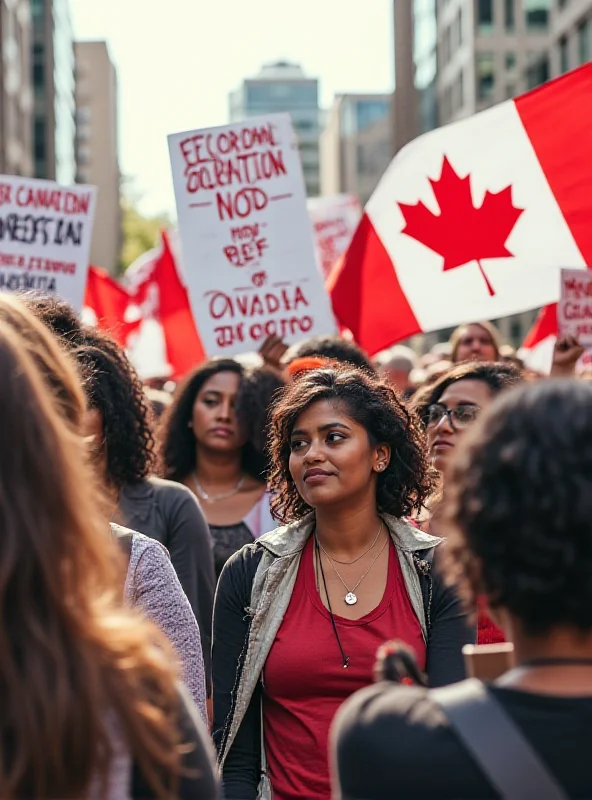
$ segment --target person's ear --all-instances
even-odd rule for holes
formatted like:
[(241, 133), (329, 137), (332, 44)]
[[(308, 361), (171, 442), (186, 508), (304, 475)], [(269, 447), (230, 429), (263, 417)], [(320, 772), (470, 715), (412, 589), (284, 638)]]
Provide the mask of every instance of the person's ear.
[(374, 457), (374, 463), (373, 467), (376, 472), (380, 473), (385, 471), (390, 463), (391, 451), (390, 446), (382, 444), (384, 445), (379, 445), (375, 448)]

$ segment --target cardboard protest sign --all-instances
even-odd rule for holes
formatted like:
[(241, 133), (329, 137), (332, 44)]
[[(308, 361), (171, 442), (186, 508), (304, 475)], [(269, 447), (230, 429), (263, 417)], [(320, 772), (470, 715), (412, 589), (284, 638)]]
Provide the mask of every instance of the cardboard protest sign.
[(585, 270), (579, 269), (561, 269), (561, 291), (557, 309), (558, 330), (560, 335), (570, 335), (576, 337), (586, 350), (577, 365), (577, 371), (589, 370), (592, 366), (592, 269)]
[(353, 195), (344, 194), (333, 196), (310, 198), (307, 204), (314, 234), (317, 258), (325, 280), (338, 259), (345, 251), (349, 245), (361, 218), (362, 212), (358, 199)]
[(225, 354), (230, 355), (257, 350), (268, 335), (277, 335), (289, 342), (309, 336), (334, 332), (335, 326), (329, 299), (316, 263), (310, 222), (306, 208), (305, 189), (296, 140), (288, 114), (275, 114), (225, 126), (170, 135), (169, 145), (184, 266), (190, 301), (202, 342), (208, 355)]
[(0, 176), (0, 291), (35, 291), (58, 294), (78, 309), (82, 309), (87, 276), (97, 188), (83, 185), (64, 187), (54, 182), (13, 176)]

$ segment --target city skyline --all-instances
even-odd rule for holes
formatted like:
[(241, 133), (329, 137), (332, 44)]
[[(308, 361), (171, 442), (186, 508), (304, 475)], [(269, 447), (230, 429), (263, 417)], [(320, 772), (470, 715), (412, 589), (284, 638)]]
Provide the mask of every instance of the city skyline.
[[(164, 211), (174, 216), (174, 203), (166, 138), (169, 133), (212, 125), (225, 124), (228, 120), (228, 96), (245, 78), (256, 74), (266, 62), (283, 59), (301, 64), (307, 76), (319, 78), (321, 108), (328, 108), (335, 94), (353, 92), (389, 92), (394, 88), (392, 0), (375, 0), (368, 11), (368, 4), (350, 3), (346, 12), (339, 0), (301, 0), (294, 15), (280, 19), (273, 0), (255, 0), (248, 5), (232, 0), (232, 17), (227, 8), (210, 6), (200, 13), (189, 0), (169, 0), (166, 7), (170, 25), (163, 23), (162, 15), (148, 17), (140, 0), (128, 0), (124, 3), (106, 0), (99, 7), (84, 0), (71, 0), (75, 38), (82, 40), (105, 39), (118, 73), (121, 169), (124, 176), (132, 179), (141, 199), (141, 211), (152, 214)], [(191, 85), (196, 99), (192, 105)]]

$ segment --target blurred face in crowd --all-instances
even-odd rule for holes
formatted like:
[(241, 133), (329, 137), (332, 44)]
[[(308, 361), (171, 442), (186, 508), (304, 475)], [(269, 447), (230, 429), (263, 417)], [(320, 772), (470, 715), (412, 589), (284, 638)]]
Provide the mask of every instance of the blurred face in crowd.
[(371, 494), (373, 503), (376, 490), (376, 470), (380, 464), (385, 470), (390, 456), (390, 448), (383, 445), (372, 445), (366, 429), (349, 416), (342, 403), (323, 400), (311, 404), (296, 420), (291, 436), (289, 468), (292, 477), (301, 496), (307, 504), (316, 509), (327, 506), (360, 501)]
[(463, 328), (458, 344), (456, 352), (456, 363), (468, 361), (495, 361), (497, 357), (496, 347), (488, 331), (480, 325), (476, 324), (471, 324)]
[(458, 381), (447, 387), (438, 401), (430, 406), (427, 429), (429, 456), (436, 471), (443, 472), (450, 457), (461, 436), (477, 417), (481, 410), (487, 406), (493, 398), (490, 387), (483, 381), (471, 379)]
[(410, 370), (400, 368), (387, 364), (381, 370), (381, 374), (396, 391), (403, 392), (409, 387), (409, 380)]
[(236, 405), (240, 384), (240, 375), (228, 371), (215, 374), (205, 382), (198, 393), (194, 402), (191, 426), (198, 443), (203, 447), (213, 451), (224, 452), (232, 452), (240, 450), (246, 442), (239, 425), (236, 414)]

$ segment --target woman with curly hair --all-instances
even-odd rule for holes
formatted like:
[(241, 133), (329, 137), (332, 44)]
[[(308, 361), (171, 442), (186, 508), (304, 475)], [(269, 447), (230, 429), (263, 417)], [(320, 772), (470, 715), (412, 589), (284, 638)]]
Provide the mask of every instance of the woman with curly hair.
[(432, 488), (421, 426), (387, 385), (362, 370), (336, 366), (297, 373), (274, 408), (271, 434), (273, 513), (284, 525), (239, 551), (225, 566), (219, 581), (215, 604), (213, 650), (214, 730), (227, 798), (246, 800), (259, 796), (285, 799), (331, 797), (327, 759), (327, 737), (331, 720), (339, 705), (357, 689), (371, 683), (376, 650), (386, 639), (399, 638), (409, 645), (434, 686), (463, 679), (462, 645), (475, 639), (454, 593), (444, 586), (432, 560), (439, 541), (403, 520), (421, 505)]
[[(170, 560), (168, 552), (160, 543), (137, 532), (112, 523), (111, 530), (127, 558), (127, 568), (123, 590), (126, 601), (140, 610), (161, 629), (173, 646), (181, 667), (184, 681), (203, 718), (207, 720), (205, 671), (199, 630), (195, 617)], [(87, 402), (82, 390), (76, 364), (43, 323), (14, 295), (0, 292), (0, 321), (18, 333), (24, 348), (32, 356), (39, 371), (52, 394), (56, 407), (78, 436), (84, 433), (87, 411)], [(103, 468), (98, 474), (104, 492), (105, 472)], [(91, 440), (86, 438), (86, 445), (91, 448)]]
[(195, 494), (202, 505), (212, 536), (215, 568), (217, 577), (229, 557), (243, 546), (275, 526), (269, 511), (269, 498), (266, 492), (267, 459), (265, 453), (269, 404), (276, 390), (284, 384), (270, 369), (245, 370), (237, 361), (230, 359), (214, 359), (202, 365), (188, 377), (176, 394), (173, 405), (164, 413), (161, 432), (164, 472), (165, 478), (182, 483)]
[(71, 351), (80, 368), (87, 397), (86, 432), (95, 442), (95, 462), (104, 478), (111, 497), (114, 521), (155, 539), (165, 546), (199, 625), (208, 685), (210, 672), (211, 627), (214, 587), (213, 561), (208, 527), (197, 502), (190, 492), (178, 484), (151, 476), (156, 460), (146, 397), (141, 382), (126, 356), (114, 342), (95, 330), (84, 329), (79, 345)]
[[(466, 729), (461, 736), (456, 713), (449, 722), (447, 695), (417, 687), (375, 686), (360, 693), (341, 711), (336, 727), (336, 761), (341, 785), (334, 796), (357, 800), (389, 797), (440, 798), (553, 797), (592, 798), (592, 779), (588, 763), (592, 724), (592, 452), (592, 385), (585, 381), (541, 382), (516, 389), (498, 398), (483, 414), (464, 438), (450, 466), (444, 514), (448, 536), (448, 575), (460, 588), (468, 608), (483, 594), (514, 646), (514, 667), (488, 687), (473, 681), (458, 686), (457, 704), (482, 741), (484, 715), (492, 707), (506, 730), (502, 736), (499, 722), (488, 728), (487, 751), (494, 754), (499, 770), (495, 774), (482, 762)], [(521, 732), (520, 751), (509, 749), (507, 728)]]
[(38, 319), (55, 334), (60, 342), (75, 358), (83, 375), (88, 407), (86, 418), (87, 435), (94, 441), (95, 463), (105, 484), (105, 490), (110, 499), (112, 519), (161, 543), (168, 551), (174, 568), (199, 626), (208, 687), (210, 672), (211, 626), (213, 599), (215, 585), (209, 533), (206, 522), (197, 502), (190, 492), (176, 484), (151, 476), (157, 464), (148, 403), (141, 381), (126, 355), (114, 341), (100, 331), (82, 324), (73, 308), (58, 298), (25, 294), (21, 299)]

